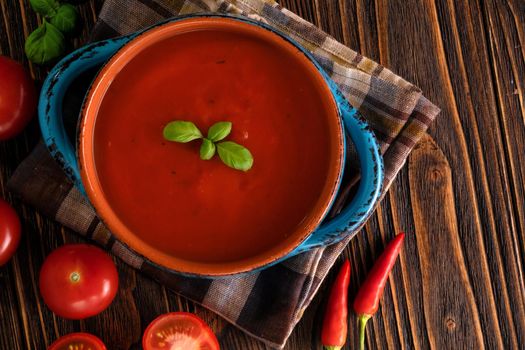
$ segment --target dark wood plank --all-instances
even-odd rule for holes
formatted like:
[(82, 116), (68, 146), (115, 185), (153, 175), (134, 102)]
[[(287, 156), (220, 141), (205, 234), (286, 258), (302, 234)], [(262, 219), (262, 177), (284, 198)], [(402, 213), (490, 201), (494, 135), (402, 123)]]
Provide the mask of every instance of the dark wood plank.
[[(476, 187), (480, 221), (483, 228), (484, 248), (490, 276), (485, 279), (490, 282), (496, 310), (482, 310), (483, 315), (492, 314), (491, 324), (499, 318), (499, 327), (491, 330), (503, 334), (502, 339), (506, 347), (516, 347), (519, 343), (513, 314), (523, 321), (523, 294), (517, 286), (508, 286), (520, 280), (520, 260), (511, 246), (512, 236), (516, 236), (515, 219), (509, 197), (512, 182), (509, 178), (507, 159), (503, 155), (509, 151), (503, 147), (501, 130), (494, 88), (494, 79), (491, 69), (488, 45), (488, 28), (484, 27), (483, 12), (475, 3), (468, 6), (459, 3), (455, 12), (462, 15), (456, 16), (453, 12), (443, 13), (443, 19), (456, 18), (457, 22), (450, 27), (446, 21), (442, 28), (456, 28), (460, 34), (451, 47), (458, 46), (446, 53), (449, 63), (457, 74), (452, 81), (462, 121), (474, 173), (482, 175), (472, 177)], [(479, 264), (480, 254), (473, 254), (469, 249), (471, 264)], [(513, 140), (514, 146), (523, 144), (524, 137), (518, 137)], [(480, 276), (472, 268), (471, 275), (478, 281)], [(523, 132), (523, 124), (515, 130)], [(483, 307), (489, 302), (479, 302)], [(474, 14), (478, 17), (470, 19)], [(495, 339), (488, 335), (487, 339)], [(466, 246), (471, 242), (464, 242)], [(453, 11), (453, 7), (447, 6)]]
[[(283, 0), (281, 4), (319, 26), (354, 49), (380, 62), (421, 87), (424, 93), (443, 109), (439, 122), (432, 126), (429, 136), (413, 152), (384, 201), (364, 229), (347, 247), (344, 254), (352, 263), (350, 298), (355, 296), (358, 286), (390, 238), (400, 230), (408, 231), (405, 247), (387, 285), (378, 314), (368, 323), (367, 348), (415, 349), (474, 348), (520, 348), (525, 342), (525, 202), (525, 98), (525, 3), (521, 0), (454, 1), (450, 0)], [(16, 167), (31, 150), (39, 138), (37, 122), (33, 121), (27, 130), (15, 140), (0, 143), (0, 194), (14, 204), (24, 220), (24, 236), (15, 258), (0, 271), (0, 349), (44, 349), (60, 335), (81, 330), (99, 334), (111, 349), (140, 349), (141, 333), (150, 321), (163, 312), (179, 310), (194, 312), (206, 320), (218, 336), (223, 349), (268, 349), (212, 313), (168, 290), (118, 261), (121, 289), (115, 302), (109, 309), (94, 318), (80, 322), (68, 321), (54, 316), (42, 302), (37, 289), (38, 271), (46, 254), (66, 242), (75, 242), (81, 239), (5, 193), (5, 183)], [(24, 37), (40, 23), (26, 0), (0, 0), (0, 54), (8, 55), (26, 64), (39, 82), (45, 75), (48, 68), (30, 65), (23, 52)], [(329, 286), (335, 275), (333, 270), (289, 339), (286, 350), (318, 349), (320, 328)], [(90, 0), (79, 5), (83, 26), (71, 45), (77, 48), (87, 40), (103, 0)], [(351, 314), (349, 322), (349, 343), (344, 349), (357, 348), (356, 316)]]
[[(409, 174), (412, 210), (415, 218), (415, 228), (419, 235), (415, 237), (419, 254), (422, 278), (423, 306), (427, 332), (431, 348), (452, 348), (459, 343), (468, 348), (479, 348), (483, 346), (483, 337), (478, 308), (475, 301), (473, 287), (468, 274), (459, 236), (457, 217), (452, 186), (452, 174), (450, 166), (444, 155), (431, 138), (427, 137), (414, 149), (409, 162)], [(432, 217), (425, 217), (424, 212), (433, 212)], [(438, 268), (445, 261), (449, 268)], [(446, 288), (443, 288), (443, 281), (446, 281)], [(454, 297), (450, 297), (453, 291)]]
[(523, 200), (525, 193), (525, 155), (518, 150), (525, 146), (525, 107), (523, 97), (523, 93), (525, 86), (525, 65), (524, 44), (525, 22), (525, 3), (517, 1), (489, 1), (484, 4), (484, 22), (487, 28), (486, 37), (490, 51), (490, 58), (492, 62), (493, 87), (495, 91), (495, 102), (502, 141), (502, 153), (506, 166), (502, 170), (506, 180), (504, 198), (505, 208), (509, 213), (508, 225), (498, 238), (502, 249), (509, 299), (509, 306), (512, 311), (510, 315), (514, 324), (517, 344), (523, 344), (525, 340), (523, 330), (525, 326), (525, 288), (523, 279), (525, 246), (523, 239), (525, 227), (525, 205)]
[(18, 257), (15, 256), (12, 261), (10, 268), (6, 268), (0, 269), (0, 284), (3, 288), (0, 288), (0, 300), (2, 301), (0, 304), (0, 327), (2, 327), (3, 332), (8, 334), (11, 336), (4, 336), (0, 337), (0, 348), (5, 349), (22, 349), (27, 347), (28, 340), (23, 331), (25, 319), (24, 320), (25, 311), (24, 309), (25, 305), (18, 305), (17, 296), (16, 284), (13, 276), (16, 272), (16, 267), (18, 264)]

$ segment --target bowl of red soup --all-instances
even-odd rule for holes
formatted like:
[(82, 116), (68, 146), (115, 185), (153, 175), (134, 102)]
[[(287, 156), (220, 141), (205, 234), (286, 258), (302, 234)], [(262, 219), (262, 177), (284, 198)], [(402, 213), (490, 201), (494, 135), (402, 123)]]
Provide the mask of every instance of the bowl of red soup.
[[(74, 183), (87, 197), (104, 223), (122, 243), (154, 264), (179, 273), (194, 276), (221, 276), (254, 271), (313, 248), (337, 242), (357, 230), (371, 213), (380, 196), (383, 173), (382, 160), (376, 139), (364, 120), (346, 100), (309, 52), (284, 34), (264, 24), (243, 18), (218, 15), (199, 15), (171, 19), (136, 33), (87, 45), (66, 57), (52, 70), (44, 84), (39, 105), (39, 116), (44, 139), (51, 153)], [(95, 67), (101, 67), (84, 98), (75, 141), (71, 141), (64, 129), (62, 118), (62, 101), (67, 90), (78, 75)], [(351, 142), (358, 154), (361, 178), (357, 191), (348, 205), (330, 221), (325, 219), (337, 195), (342, 180), (347, 142)], [(190, 124), (195, 134), (192, 142), (174, 142), (166, 137), (165, 130), (173, 121), (184, 122), (183, 129)], [(252, 157), (248, 167), (239, 168), (235, 152), (224, 143), (242, 145)], [(210, 136), (210, 127), (225, 122), (229, 125), (228, 135)], [(204, 142), (219, 156), (202, 157)]]

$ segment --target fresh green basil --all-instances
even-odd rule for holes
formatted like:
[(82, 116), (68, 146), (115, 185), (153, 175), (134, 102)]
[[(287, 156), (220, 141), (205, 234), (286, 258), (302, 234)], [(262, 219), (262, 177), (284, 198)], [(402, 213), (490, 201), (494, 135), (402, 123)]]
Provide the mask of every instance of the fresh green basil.
[(204, 160), (208, 160), (212, 158), (215, 155), (216, 149), (215, 143), (214, 143), (210, 140), (206, 138), (203, 138), (202, 143), (200, 149), (200, 158)]
[(27, 37), (25, 44), (25, 51), (28, 58), (31, 61), (38, 64), (45, 64), (61, 56), (65, 50), (65, 40), (63, 34), (53, 25), (44, 19), (42, 25), (40, 26)]
[(55, 14), (50, 19), (50, 23), (54, 25), (58, 29), (64, 33), (68, 33), (72, 32), (75, 28), (78, 20), (78, 13), (74, 5), (68, 4), (64, 4), (59, 7)]
[(193, 122), (176, 120), (169, 123), (163, 128), (163, 135), (166, 140), (176, 142), (185, 143), (202, 138), (202, 143), (200, 149), (200, 158), (204, 160), (211, 160), (217, 151), (222, 162), (228, 166), (237, 170), (248, 171), (253, 165), (254, 160), (250, 151), (246, 148), (232, 141), (216, 142), (222, 140), (230, 134), (232, 127), (232, 122), (218, 122), (208, 129), (208, 137), (204, 138), (202, 134)]
[(56, 0), (29, 0), (30, 4), (34, 11), (43, 16), (51, 17), (55, 16), (60, 6), (59, 2)]
[(202, 138), (202, 134), (195, 124), (191, 122), (187, 121), (172, 121), (166, 125), (163, 131), (164, 138), (170, 141), (185, 143), (192, 141), (196, 139)]
[(232, 124), (231, 122), (223, 121), (224, 122), (220, 122), (216, 123), (209, 128), (208, 133), (208, 137), (211, 141), (216, 142), (222, 140), (230, 134), (232, 128)]
[(246, 171), (250, 169), (253, 165), (254, 160), (252, 155), (250, 151), (246, 148), (234, 142), (230, 141), (225, 141), (217, 144), (217, 149), (219, 156), (223, 162), (223, 163), (232, 168), (239, 170)]

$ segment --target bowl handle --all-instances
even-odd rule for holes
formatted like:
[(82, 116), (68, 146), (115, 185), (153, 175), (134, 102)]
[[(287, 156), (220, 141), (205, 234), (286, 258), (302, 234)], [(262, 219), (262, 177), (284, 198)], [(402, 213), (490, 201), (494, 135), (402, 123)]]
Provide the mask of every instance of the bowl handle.
[(357, 151), (360, 164), (361, 174), (360, 185), (354, 198), (340, 213), (330, 220), (322, 224), (300, 245), (291, 253), (294, 255), (321, 246), (337, 243), (358, 229), (372, 213), (381, 194), (384, 174), (383, 161), (379, 145), (372, 131), (359, 112), (348, 103), (337, 90), (335, 96), (340, 109), (346, 133), (351, 137)]
[(68, 136), (64, 127), (62, 115), (62, 105), (65, 94), (71, 83), (82, 73), (89, 69), (101, 64), (109, 59), (119, 48), (132, 39), (134, 35), (96, 42), (85, 46), (73, 52), (64, 58), (53, 68), (44, 82), (41, 92), (38, 107), (38, 112), (41, 130), (44, 141), (52, 156), (61, 166), (66, 174), (76, 187), (84, 193), (84, 189), (81, 181), (80, 172), (76, 156), (76, 150)]

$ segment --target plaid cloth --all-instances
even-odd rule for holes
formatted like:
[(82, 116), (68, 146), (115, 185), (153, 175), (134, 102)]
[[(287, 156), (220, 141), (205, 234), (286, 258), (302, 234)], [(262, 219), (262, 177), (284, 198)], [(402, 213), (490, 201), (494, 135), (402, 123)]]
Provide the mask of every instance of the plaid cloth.
[[(302, 254), (258, 273), (211, 280), (186, 278), (158, 268), (141, 256), (125, 247), (103, 225), (88, 202), (66, 178), (61, 170), (50, 157), (42, 143), (18, 168), (9, 183), (10, 188), (41, 211), (82, 235), (97, 242), (128, 264), (159, 281), (176, 292), (212, 310), (252, 336), (275, 348), (281, 348), (312, 299), (333, 263), (356, 232), (352, 232), (340, 243)], [(93, 41), (133, 32), (172, 16), (206, 11), (239, 14), (268, 23), (286, 33), (312, 52), (351, 103), (360, 110), (375, 132), (382, 148), (385, 165), (385, 187), (386, 191), (413, 147), (439, 112), (438, 108), (428, 101), (419, 89), (382, 66), (349, 49), (319, 29), (271, 0), (106, 0), (92, 36)], [(75, 124), (85, 87), (93, 74), (84, 78), (84, 84), (79, 83), (73, 86), (65, 101), (66, 123)], [(356, 182), (347, 180), (336, 206), (343, 206), (350, 190)], [(350, 146), (349, 157), (355, 159), (355, 153)]]

